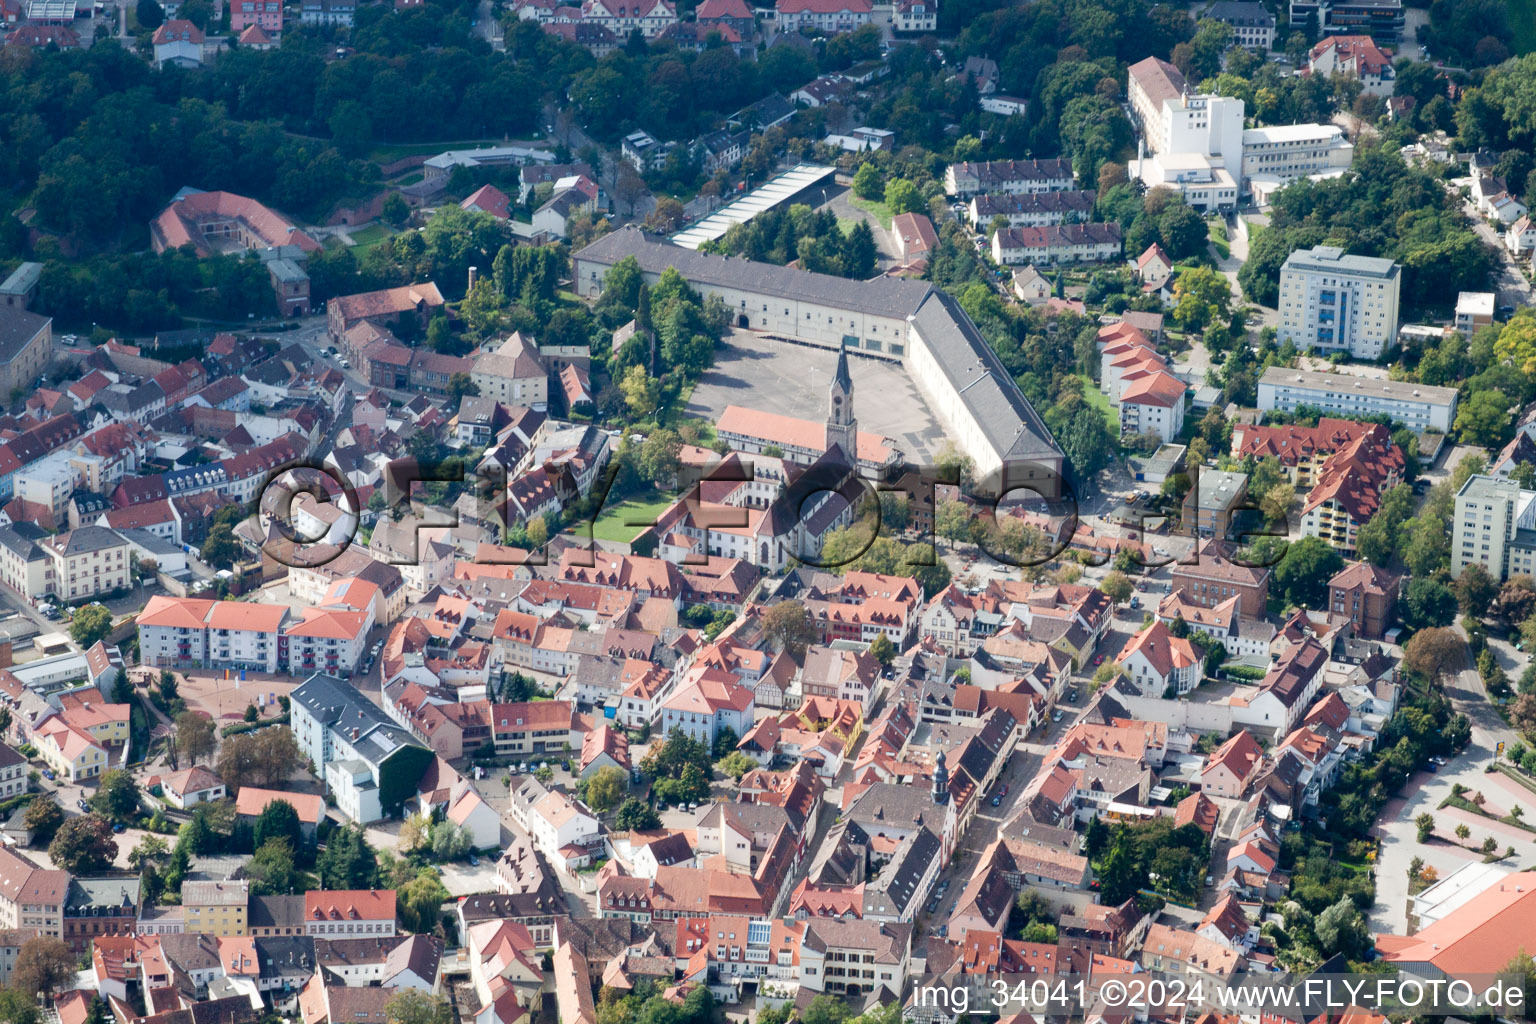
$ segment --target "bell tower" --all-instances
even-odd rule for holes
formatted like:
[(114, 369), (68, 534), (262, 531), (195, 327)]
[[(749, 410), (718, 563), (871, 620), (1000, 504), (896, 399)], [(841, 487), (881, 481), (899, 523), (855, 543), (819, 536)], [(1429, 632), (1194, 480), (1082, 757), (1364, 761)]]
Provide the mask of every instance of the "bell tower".
[(840, 348), (835, 375), (829, 387), (829, 403), (826, 427), (826, 445), (829, 452), (834, 445), (840, 448), (850, 461), (849, 469), (857, 469), (857, 456), (856, 445), (857, 425), (853, 409), (854, 387), (849, 373), (846, 350)]

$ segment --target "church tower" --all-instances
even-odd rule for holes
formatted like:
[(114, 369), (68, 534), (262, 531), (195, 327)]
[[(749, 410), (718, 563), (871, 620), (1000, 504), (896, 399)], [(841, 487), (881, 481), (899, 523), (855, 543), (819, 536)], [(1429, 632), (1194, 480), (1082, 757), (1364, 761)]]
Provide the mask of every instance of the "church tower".
[(931, 795), (934, 803), (942, 806), (947, 802), (948, 796), (947, 788), (948, 784), (948, 774), (945, 753), (941, 748), (935, 756), (935, 765), (932, 780), (933, 786)]
[(835, 375), (829, 387), (829, 406), (826, 427), (826, 446), (829, 452), (834, 445), (840, 448), (850, 461), (849, 469), (856, 469), (857, 452), (856, 448), (857, 426), (853, 409), (853, 384), (849, 373), (846, 350), (840, 349)]

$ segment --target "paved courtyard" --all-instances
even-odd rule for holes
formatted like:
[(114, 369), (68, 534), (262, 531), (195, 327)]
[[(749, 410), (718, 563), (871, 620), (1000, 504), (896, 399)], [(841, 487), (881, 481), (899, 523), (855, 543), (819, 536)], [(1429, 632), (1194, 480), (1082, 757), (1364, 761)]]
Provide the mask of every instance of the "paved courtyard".
[[(716, 422), (726, 406), (735, 405), (821, 422), (827, 415), (827, 388), (836, 367), (836, 351), (764, 338), (750, 332), (734, 331), (716, 353), (715, 366), (701, 377), (687, 408), (687, 414)], [(909, 459), (933, 456), (944, 446), (945, 433), (902, 366), (872, 358), (851, 358), (849, 366), (855, 389), (854, 408), (860, 429), (892, 438)]]
[[(274, 698), (286, 696), (307, 677), (302, 676), (274, 675), (248, 672), (244, 681), (238, 680), (239, 673), (232, 671), (226, 680), (223, 671), (196, 670), (191, 672), (176, 672), (179, 678), (178, 693), (189, 706), (206, 712), (220, 724), (241, 720), (247, 706), (257, 702), (259, 693), (263, 699), (270, 693)], [(274, 717), (282, 712), (275, 703), (261, 709), (264, 717)]]

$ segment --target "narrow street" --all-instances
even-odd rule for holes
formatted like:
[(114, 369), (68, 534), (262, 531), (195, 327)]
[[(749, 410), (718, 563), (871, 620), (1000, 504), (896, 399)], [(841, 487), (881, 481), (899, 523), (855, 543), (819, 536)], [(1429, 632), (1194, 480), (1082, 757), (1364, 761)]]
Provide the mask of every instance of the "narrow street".
[(1463, 211), (1471, 221), (1475, 231), (1482, 240), (1496, 249), (1499, 255), (1499, 266), (1495, 280), (1498, 304), (1518, 307), (1536, 304), (1536, 296), (1524, 272), (1505, 247), (1502, 236), (1492, 228), (1470, 203), (1463, 202)]

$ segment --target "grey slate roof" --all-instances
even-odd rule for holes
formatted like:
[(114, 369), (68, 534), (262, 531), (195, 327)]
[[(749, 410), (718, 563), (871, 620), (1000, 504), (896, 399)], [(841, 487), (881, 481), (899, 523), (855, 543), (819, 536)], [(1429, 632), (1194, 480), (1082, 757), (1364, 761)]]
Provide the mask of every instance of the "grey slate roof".
[(956, 300), (942, 291), (933, 290), (916, 314), (915, 324), (939, 365), (966, 404), (994, 448), (1004, 460), (1019, 460), (1061, 458), (1061, 451), (1045, 423), (1023, 395), (996, 355)]
[(604, 236), (575, 254), (575, 260), (601, 263), (610, 266), (627, 257), (635, 257), (643, 273), (659, 274), (674, 265), (685, 279), (777, 297), (821, 303), (856, 312), (894, 318), (907, 316), (916, 311), (933, 288), (926, 282), (883, 277), (864, 282), (743, 259), (713, 255), (683, 248), (630, 226)]
[(51, 323), (51, 318), (20, 310), (6, 308), (0, 315), (0, 363), (8, 363), (15, 359), (29, 342)]
[(893, 913), (902, 918), (909, 917), (908, 909), (925, 894), (918, 891), (918, 884), (933, 861), (941, 855), (941, 842), (926, 826), (904, 839), (878, 876), (866, 889), (864, 900), (865, 912)]

